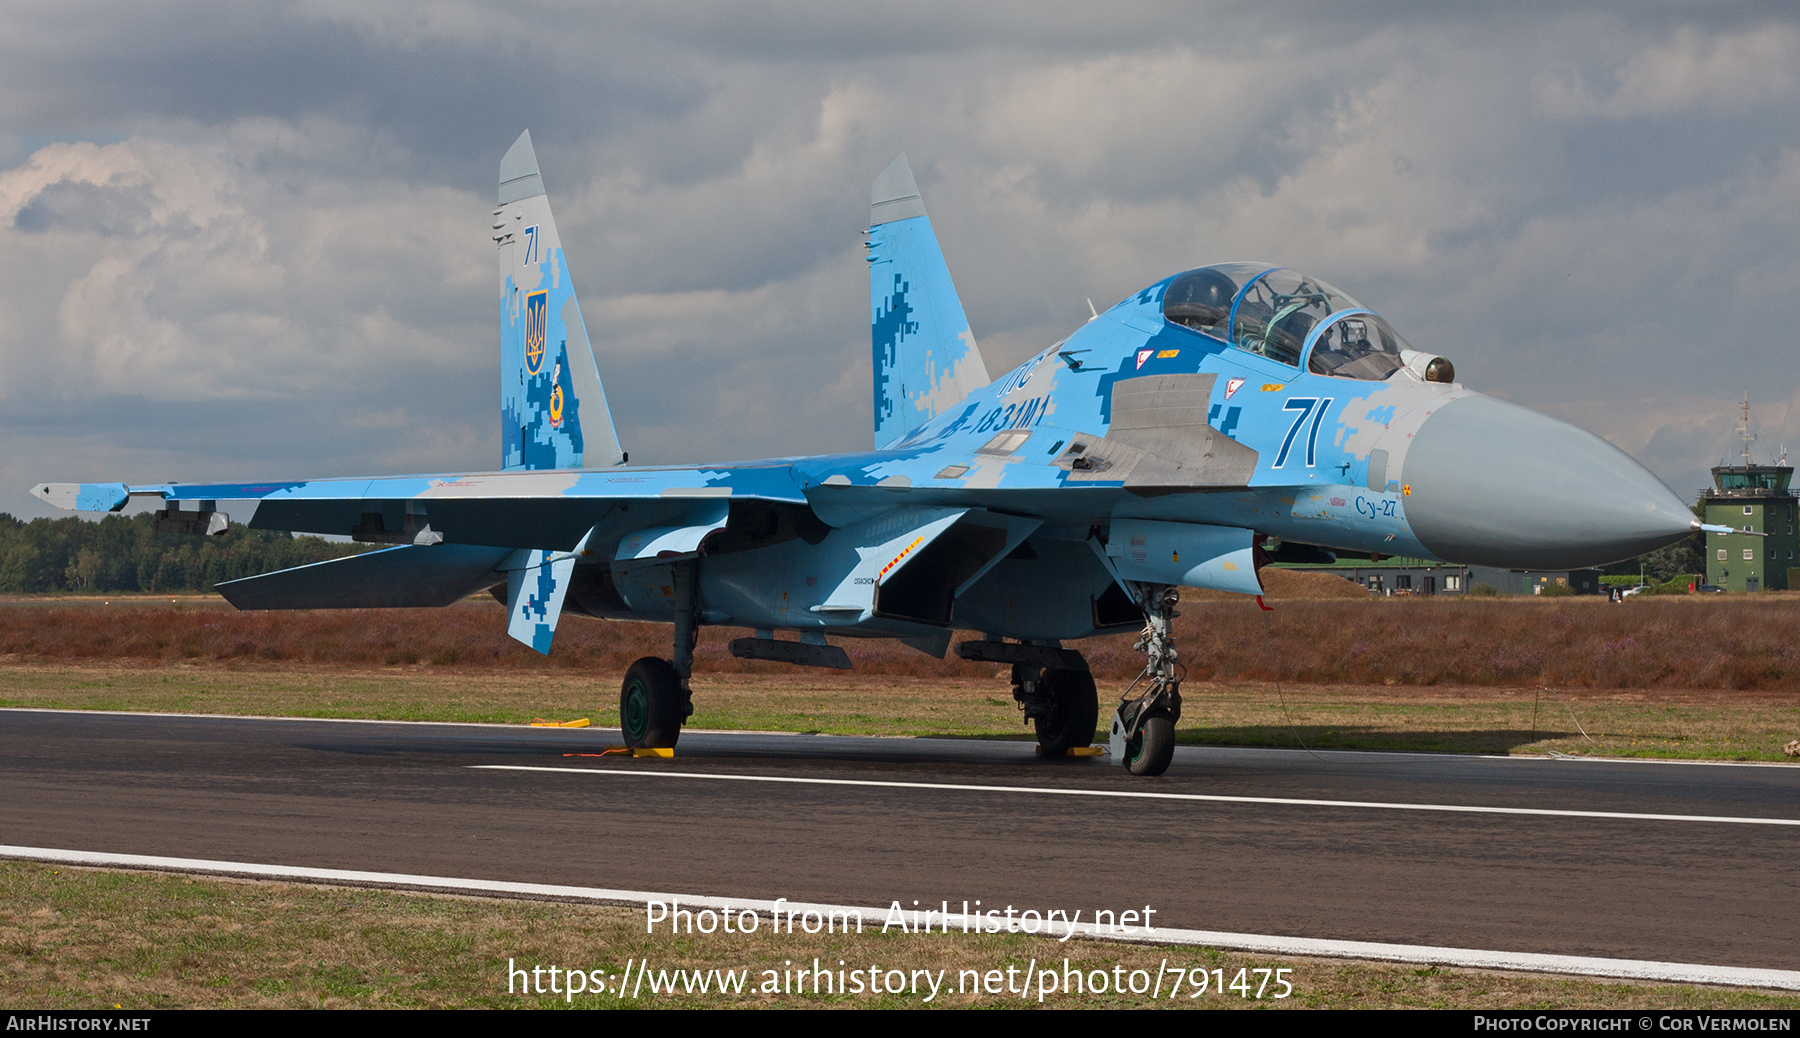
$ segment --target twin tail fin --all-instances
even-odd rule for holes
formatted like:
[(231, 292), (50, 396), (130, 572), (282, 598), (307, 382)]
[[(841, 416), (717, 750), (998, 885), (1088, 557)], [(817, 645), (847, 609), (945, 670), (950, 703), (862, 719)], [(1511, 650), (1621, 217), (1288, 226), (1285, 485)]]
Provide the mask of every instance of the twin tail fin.
[(867, 243), (871, 291), (871, 334), (873, 367), (874, 441), (877, 449), (891, 446), (991, 382), (904, 154), (900, 156), (873, 182), (870, 224)]
[(492, 217), (503, 296), (501, 306), (501, 434), (503, 471), (610, 467), (626, 462), (607, 403), (529, 135), (526, 130), (506, 153), (500, 165), (498, 203)]

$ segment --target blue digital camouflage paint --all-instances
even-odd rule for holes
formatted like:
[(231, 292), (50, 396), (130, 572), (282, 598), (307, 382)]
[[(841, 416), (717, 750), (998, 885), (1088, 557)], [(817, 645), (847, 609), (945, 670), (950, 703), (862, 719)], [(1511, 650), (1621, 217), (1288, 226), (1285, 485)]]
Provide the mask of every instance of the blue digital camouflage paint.
[(874, 443), (878, 448), (894, 444), (990, 381), (906, 159), (901, 155), (874, 183), (867, 258), (871, 286)]
[[(501, 321), (501, 469), (545, 470), (619, 465), (623, 460), (591, 347), (529, 138), (525, 133), (503, 159), (499, 202), (494, 221), (502, 288)], [(583, 400), (592, 406), (584, 413)]]

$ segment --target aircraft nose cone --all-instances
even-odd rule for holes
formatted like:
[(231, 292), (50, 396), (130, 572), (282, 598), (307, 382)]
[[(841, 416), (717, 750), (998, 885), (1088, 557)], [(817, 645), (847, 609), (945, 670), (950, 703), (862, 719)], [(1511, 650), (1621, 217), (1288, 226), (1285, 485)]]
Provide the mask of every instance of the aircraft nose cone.
[(1412, 490), (1404, 505), (1409, 525), (1422, 544), (1445, 561), (1516, 568), (1557, 570), (1590, 567), (1631, 558), (1679, 540), (1691, 532), (1694, 514), (1666, 485), (1623, 451), (1591, 433), (1510, 403), (1481, 395), (1451, 401), (1423, 423), (1404, 457), (1403, 480)]

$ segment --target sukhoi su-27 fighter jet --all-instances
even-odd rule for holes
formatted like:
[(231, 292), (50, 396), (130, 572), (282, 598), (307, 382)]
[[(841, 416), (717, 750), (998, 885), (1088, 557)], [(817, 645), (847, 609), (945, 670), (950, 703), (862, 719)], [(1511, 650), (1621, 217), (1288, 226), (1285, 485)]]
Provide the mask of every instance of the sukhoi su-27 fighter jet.
[(1260, 566), (1271, 559), (1328, 560), (1332, 549), (1519, 568), (1566, 569), (1630, 558), (1687, 536), (1697, 525), (1685, 503), (1619, 448), (1575, 427), (1464, 387), (1445, 358), (1414, 348), (1374, 310), (1321, 279), (1270, 264), (1231, 261), (1180, 272), (1128, 296), (997, 380), (989, 377), (904, 156), (876, 178), (866, 239), (873, 363), (873, 448), (848, 453), (695, 466), (630, 466), (615, 429), (528, 133), (503, 157), (492, 227), (501, 284), (501, 468), (493, 472), (222, 484), (39, 484), (34, 493), (64, 508), (117, 512), (134, 496), (163, 499), (159, 521), (203, 534), (226, 528), (217, 501), (254, 499), (253, 528), (340, 535), (393, 548), (225, 583), (217, 590), (241, 610), (443, 606), (487, 587), (506, 602), (509, 634), (545, 653), (564, 614), (672, 624), (671, 658), (641, 658), (624, 674), (620, 706), (625, 741), (636, 747), (672, 747), (692, 707), (688, 685), (700, 627), (721, 624), (754, 632), (730, 644), (736, 656), (848, 669), (849, 656), (826, 636), (890, 637), (941, 658), (958, 630), (980, 633), (954, 646), (960, 657), (1011, 665), (1013, 690), (1045, 753), (1061, 754), (1095, 740), (1099, 712), (1095, 682), (1073, 641), (1103, 633), (1138, 631), (1147, 667), (1111, 719), (1122, 762), (1135, 774), (1158, 774), (1170, 764), (1182, 677), (1171, 626), (1181, 585), (1258, 595)]

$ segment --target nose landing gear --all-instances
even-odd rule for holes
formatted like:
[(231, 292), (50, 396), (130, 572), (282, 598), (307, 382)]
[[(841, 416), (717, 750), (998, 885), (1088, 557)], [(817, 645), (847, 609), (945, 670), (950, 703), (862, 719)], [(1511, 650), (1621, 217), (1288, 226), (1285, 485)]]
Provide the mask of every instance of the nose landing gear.
[(1112, 754), (1134, 775), (1161, 775), (1172, 762), (1174, 747), (1174, 727), (1181, 713), (1180, 685), (1184, 671), (1178, 661), (1172, 627), (1179, 592), (1176, 586), (1132, 581), (1128, 585), (1146, 614), (1146, 626), (1133, 648), (1147, 654), (1145, 671), (1131, 688), (1147, 678), (1150, 684), (1138, 698), (1129, 699), (1130, 687), (1122, 698), (1112, 720), (1110, 738)]

